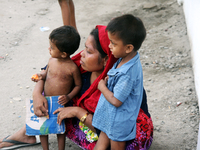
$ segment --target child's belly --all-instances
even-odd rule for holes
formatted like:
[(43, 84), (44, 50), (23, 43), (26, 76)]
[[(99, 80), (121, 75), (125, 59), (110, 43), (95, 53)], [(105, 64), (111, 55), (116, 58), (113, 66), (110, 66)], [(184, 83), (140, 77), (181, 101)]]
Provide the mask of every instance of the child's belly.
[(46, 79), (44, 86), (44, 92), (45, 96), (50, 96), (63, 95), (67, 95), (69, 92), (70, 94), (70, 92), (72, 88), (73, 82), (71, 82), (71, 80), (62, 81), (58, 79), (54, 78), (55, 79)]

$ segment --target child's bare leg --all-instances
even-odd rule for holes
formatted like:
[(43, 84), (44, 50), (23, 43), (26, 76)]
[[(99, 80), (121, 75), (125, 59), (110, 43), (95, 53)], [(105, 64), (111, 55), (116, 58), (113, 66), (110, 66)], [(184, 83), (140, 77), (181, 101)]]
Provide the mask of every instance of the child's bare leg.
[(49, 150), (48, 137), (48, 135), (40, 135), (40, 139), (43, 150)]
[(72, 0), (58, 0), (60, 5), (62, 14), (63, 22), (64, 25), (70, 25), (77, 29), (76, 26), (75, 15), (75, 11), (74, 4)]
[(126, 142), (124, 141), (122, 142), (110, 140), (111, 144), (111, 150), (125, 150)]
[(99, 136), (98, 140), (93, 150), (105, 150), (109, 147), (110, 141), (110, 140), (107, 135), (103, 132), (101, 131), (100, 135)]
[[(26, 126), (24, 125), (21, 129), (12, 135), (7, 138), (7, 139), (12, 140), (18, 141), (20, 142), (29, 143), (31, 144), (36, 143), (36, 139), (35, 136), (28, 136), (24, 133), (26, 133)], [(10, 145), (14, 145), (12, 143), (4, 142), (1, 141), (4, 139), (1, 139), (0, 142), (0, 148), (12, 146)]]
[(64, 150), (65, 148), (65, 143), (66, 135), (64, 134), (57, 134), (58, 146), (58, 150)]

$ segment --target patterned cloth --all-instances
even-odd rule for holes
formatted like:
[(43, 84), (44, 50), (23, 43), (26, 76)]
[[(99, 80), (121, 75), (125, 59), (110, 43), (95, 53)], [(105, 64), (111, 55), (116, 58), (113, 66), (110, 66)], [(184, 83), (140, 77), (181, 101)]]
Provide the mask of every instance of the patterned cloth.
[(91, 143), (98, 140), (98, 135), (89, 128), (83, 123), (80, 121), (79, 123), (79, 127), (86, 135), (86, 139)]
[[(136, 125), (137, 127), (136, 138), (132, 140), (127, 142), (126, 146), (126, 150), (145, 150), (149, 149), (151, 144), (153, 140), (153, 124), (151, 118), (150, 118), (146, 115), (142, 109), (141, 108), (138, 116)], [(86, 135), (79, 127), (79, 120), (76, 118), (72, 118), (74, 119), (67, 119), (66, 122), (66, 136), (76, 144), (83, 149), (88, 150), (93, 150), (94, 146), (95, 146), (96, 142), (93, 142), (91, 143), (87, 140)]]

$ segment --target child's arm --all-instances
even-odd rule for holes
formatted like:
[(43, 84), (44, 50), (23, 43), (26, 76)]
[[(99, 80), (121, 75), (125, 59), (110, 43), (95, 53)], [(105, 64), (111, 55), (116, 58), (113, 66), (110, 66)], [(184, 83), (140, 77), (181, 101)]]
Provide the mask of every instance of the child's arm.
[(74, 87), (71, 92), (67, 95), (63, 95), (58, 98), (59, 100), (59, 104), (63, 105), (70, 101), (71, 99), (77, 95), (80, 90), (82, 85), (81, 76), (80, 72), (77, 66), (76, 67), (76, 68), (74, 72), (71, 74), (73, 74), (74, 84), (75, 84)]
[(74, 72), (73, 73), (74, 83), (75, 85), (73, 89), (68, 95), (69, 98), (71, 99), (77, 95), (81, 89), (82, 85), (82, 83), (80, 71), (76, 65), (76, 68)]
[(31, 78), (32, 81), (37, 82), (40, 80), (45, 80), (46, 79), (47, 69), (43, 71), (41, 72), (43, 73), (34, 74)]
[(109, 102), (116, 107), (118, 107), (122, 105), (122, 102), (118, 100), (118, 99), (114, 97), (114, 93), (109, 90), (106, 85), (107, 84), (108, 76), (103, 80), (104, 79), (100, 80), (100, 81), (98, 85), (98, 88), (102, 93), (108, 102)]

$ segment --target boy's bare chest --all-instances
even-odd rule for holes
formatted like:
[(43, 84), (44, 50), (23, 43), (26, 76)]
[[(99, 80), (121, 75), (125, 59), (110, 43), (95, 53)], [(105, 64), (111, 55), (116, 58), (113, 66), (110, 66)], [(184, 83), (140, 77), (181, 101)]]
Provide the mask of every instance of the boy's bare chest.
[(57, 68), (50, 66), (49, 66), (47, 74), (44, 88), (45, 94), (46, 95), (60, 95), (67, 94), (71, 91), (71, 87), (72, 87), (74, 81), (73, 80), (72, 72), (69, 68), (68, 70), (65, 66), (64, 68), (59, 66)]
[(47, 79), (50, 78), (50, 79), (61, 80), (62, 82), (67, 80), (71, 80), (73, 76), (72, 66), (71, 66), (68, 64), (61, 64), (63, 65), (57, 64), (53, 64), (49, 65), (49, 66), (47, 74)]

